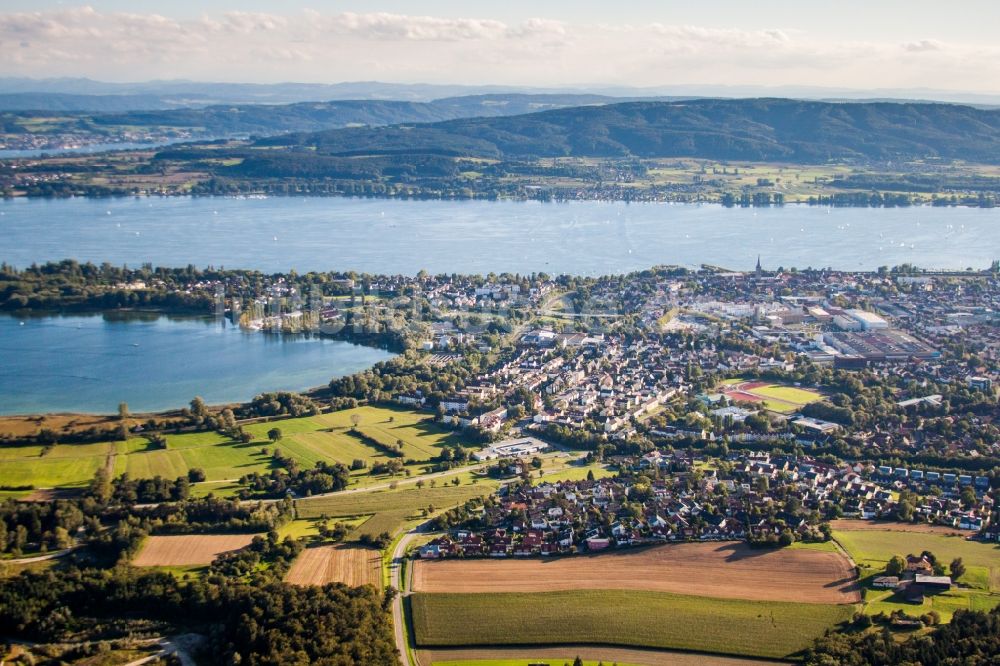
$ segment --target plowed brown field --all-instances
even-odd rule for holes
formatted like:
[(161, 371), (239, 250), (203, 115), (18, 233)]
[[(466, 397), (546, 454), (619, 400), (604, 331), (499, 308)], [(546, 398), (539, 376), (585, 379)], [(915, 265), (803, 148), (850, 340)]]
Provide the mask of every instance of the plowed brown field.
[(189, 535), (153, 536), (147, 538), (141, 550), (131, 564), (137, 566), (176, 566), (209, 564), (220, 554), (241, 549), (250, 544), (255, 535), (249, 534), (204, 535)]
[(548, 559), (486, 559), (417, 561), (413, 570), (413, 591), (434, 593), (539, 592), (587, 589), (642, 590), (721, 598), (837, 604), (860, 602), (859, 586), (849, 561), (839, 553), (808, 550), (752, 549), (741, 542), (666, 544), (665, 545), (613, 553)]
[(323, 546), (305, 549), (294, 562), (286, 578), (287, 582), (299, 585), (321, 585), (331, 582), (340, 582), (352, 586), (359, 586), (367, 584), (380, 588), (381, 582), (381, 557), (379, 551), (373, 549), (341, 545), (335, 546)]

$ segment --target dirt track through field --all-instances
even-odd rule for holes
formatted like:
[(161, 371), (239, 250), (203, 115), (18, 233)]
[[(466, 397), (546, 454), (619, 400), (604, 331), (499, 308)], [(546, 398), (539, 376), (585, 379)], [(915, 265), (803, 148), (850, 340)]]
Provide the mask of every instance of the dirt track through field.
[(359, 586), (367, 584), (380, 588), (381, 582), (381, 557), (379, 551), (373, 549), (342, 545), (336, 546), (322, 546), (305, 549), (294, 562), (286, 578), (286, 582), (298, 585), (321, 585), (332, 582), (339, 582), (352, 586)]
[(778, 662), (751, 659), (659, 650), (580, 645), (528, 648), (440, 648), (416, 651), (419, 666), (430, 666), (435, 663), (451, 661), (506, 660), (522, 659), (529, 660), (543, 660), (551, 664), (570, 663), (577, 656), (589, 661), (602, 661), (606, 664), (619, 663), (637, 664), (644, 666), (742, 666), (773, 665)]
[(838, 519), (830, 522), (832, 529), (842, 531), (885, 531), (908, 532), (930, 534), (967, 536), (976, 532), (973, 530), (964, 530), (952, 527), (940, 525), (918, 524), (862, 520)]
[(586, 589), (644, 590), (721, 598), (839, 604), (860, 602), (860, 592), (854, 572), (848, 560), (839, 553), (804, 549), (796, 550), (753, 549), (738, 542), (673, 544), (605, 554), (553, 558), (416, 561), (413, 571), (413, 591), (438, 593), (539, 592)]
[(255, 535), (251, 534), (228, 534), (224, 535), (190, 535), (152, 536), (147, 538), (140, 552), (131, 563), (136, 566), (180, 566), (209, 564), (220, 554), (241, 549), (250, 544)]

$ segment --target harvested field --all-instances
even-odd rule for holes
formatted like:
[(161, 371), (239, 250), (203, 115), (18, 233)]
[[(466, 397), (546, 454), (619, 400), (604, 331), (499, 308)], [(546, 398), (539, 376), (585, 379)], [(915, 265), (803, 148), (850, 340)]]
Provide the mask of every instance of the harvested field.
[(486, 559), (419, 561), (414, 564), (413, 591), (434, 593), (545, 592), (589, 589), (600, 590), (639, 590), (721, 598), (835, 604), (860, 602), (860, 590), (851, 565), (840, 553), (809, 550), (775, 550), (753, 549), (740, 542), (673, 544), (613, 553), (545, 559), (502, 560)]
[(381, 587), (381, 557), (379, 551), (374, 549), (343, 545), (306, 548), (295, 560), (286, 578), (286, 582), (298, 585), (321, 585), (332, 582), (340, 582), (354, 587), (368, 584)]
[(909, 532), (927, 534), (954, 535), (968, 536), (976, 532), (940, 525), (916, 524), (897, 522), (842, 519), (830, 520), (831, 527), (835, 530), (846, 531), (864, 531), (868, 530), (902, 532)]
[(147, 538), (140, 551), (131, 563), (136, 566), (170, 566), (203, 565), (211, 563), (218, 555), (238, 550), (248, 546), (256, 534), (238, 534), (212, 535), (198, 534), (190, 535), (152, 536)]
[(571, 663), (576, 656), (588, 661), (601, 661), (606, 664), (635, 664), (643, 666), (757, 666), (774, 665), (774, 661), (768, 661), (672, 651), (635, 648), (607, 647), (588, 645), (565, 645), (561, 646), (530, 648), (439, 648), (417, 651), (416, 655), (419, 666), (472, 662), (483, 660), (524, 660), (530, 664), (542, 660), (552, 663)]

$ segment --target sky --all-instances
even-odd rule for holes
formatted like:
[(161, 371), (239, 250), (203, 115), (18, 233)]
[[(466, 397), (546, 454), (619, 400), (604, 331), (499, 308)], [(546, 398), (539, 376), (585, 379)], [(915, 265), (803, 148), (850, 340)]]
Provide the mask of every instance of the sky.
[(679, 85), (802, 86), (861, 89), (927, 88), (982, 93), (1000, 93), (1000, 44), (993, 34), (1000, 23), (1000, 1), (966, 0), (949, 3), (925, 0), (841, 0), (834, 2), (755, 0), (523, 1), (485, 2), (446, 0), (414, 2), (384, 0), (311, 2), (246, 0), (242, 2), (118, 0), (82, 4), (44, 0), (4, 0), (0, 5), (0, 76), (37, 77), (84, 77), (107, 81), (167, 79), (272, 83), (290, 81), (326, 83), (374, 80), (399, 83), (486, 84), (553, 87), (608, 86), (650, 87)]

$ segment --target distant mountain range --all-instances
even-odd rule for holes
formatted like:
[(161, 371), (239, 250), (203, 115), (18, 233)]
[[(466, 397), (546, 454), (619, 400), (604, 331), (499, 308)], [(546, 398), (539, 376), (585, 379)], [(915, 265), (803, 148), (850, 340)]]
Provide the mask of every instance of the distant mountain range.
[(376, 82), (350, 82), (331, 84), (294, 83), (261, 84), (200, 82), (179, 80), (126, 83), (103, 82), (79, 78), (38, 79), (0, 76), (0, 110), (41, 110), (106, 112), (201, 107), (216, 104), (286, 104), (302, 102), (344, 100), (383, 100), (427, 102), (449, 97), (508, 94), (587, 95), (634, 99), (665, 98), (728, 98), (775, 97), (832, 101), (884, 100), (899, 101), (908, 100), (937, 101), (983, 106), (1000, 105), (1000, 94), (982, 94), (930, 89), (887, 89), (867, 90), (798, 86), (767, 87), (763, 86), (673, 85), (642, 87), (587, 85), (583, 86), (545, 87), (490, 85), (403, 84)]
[(94, 115), (89, 120), (98, 125), (123, 125), (143, 127), (167, 127), (204, 128), (207, 133), (215, 135), (251, 134), (268, 135), (297, 131), (311, 131), (352, 126), (377, 126), (408, 123), (425, 123), (458, 118), (516, 115), (546, 110), (618, 102), (616, 98), (588, 95), (542, 95), (500, 94), (445, 98), (431, 102), (385, 101), (381, 100), (353, 100), (299, 103), (287, 105), (217, 105), (201, 108), (135, 111), (125, 113)]
[(488, 118), (470, 118), (425, 124), (349, 129), (282, 135), (260, 140), (257, 145), (295, 149), (309, 148), (319, 155), (439, 155), (518, 159), (541, 157), (683, 157), (819, 163), (835, 160), (908, 160), (938, 157), (990, 163), (1000, 162), (1000, 111), (982, 110), (966, 106), (919, 103), (835, 103), (772, 99), (732, 100), (704, 99), (668, 102), (633, 102), (566, 108), (523, 115)]

